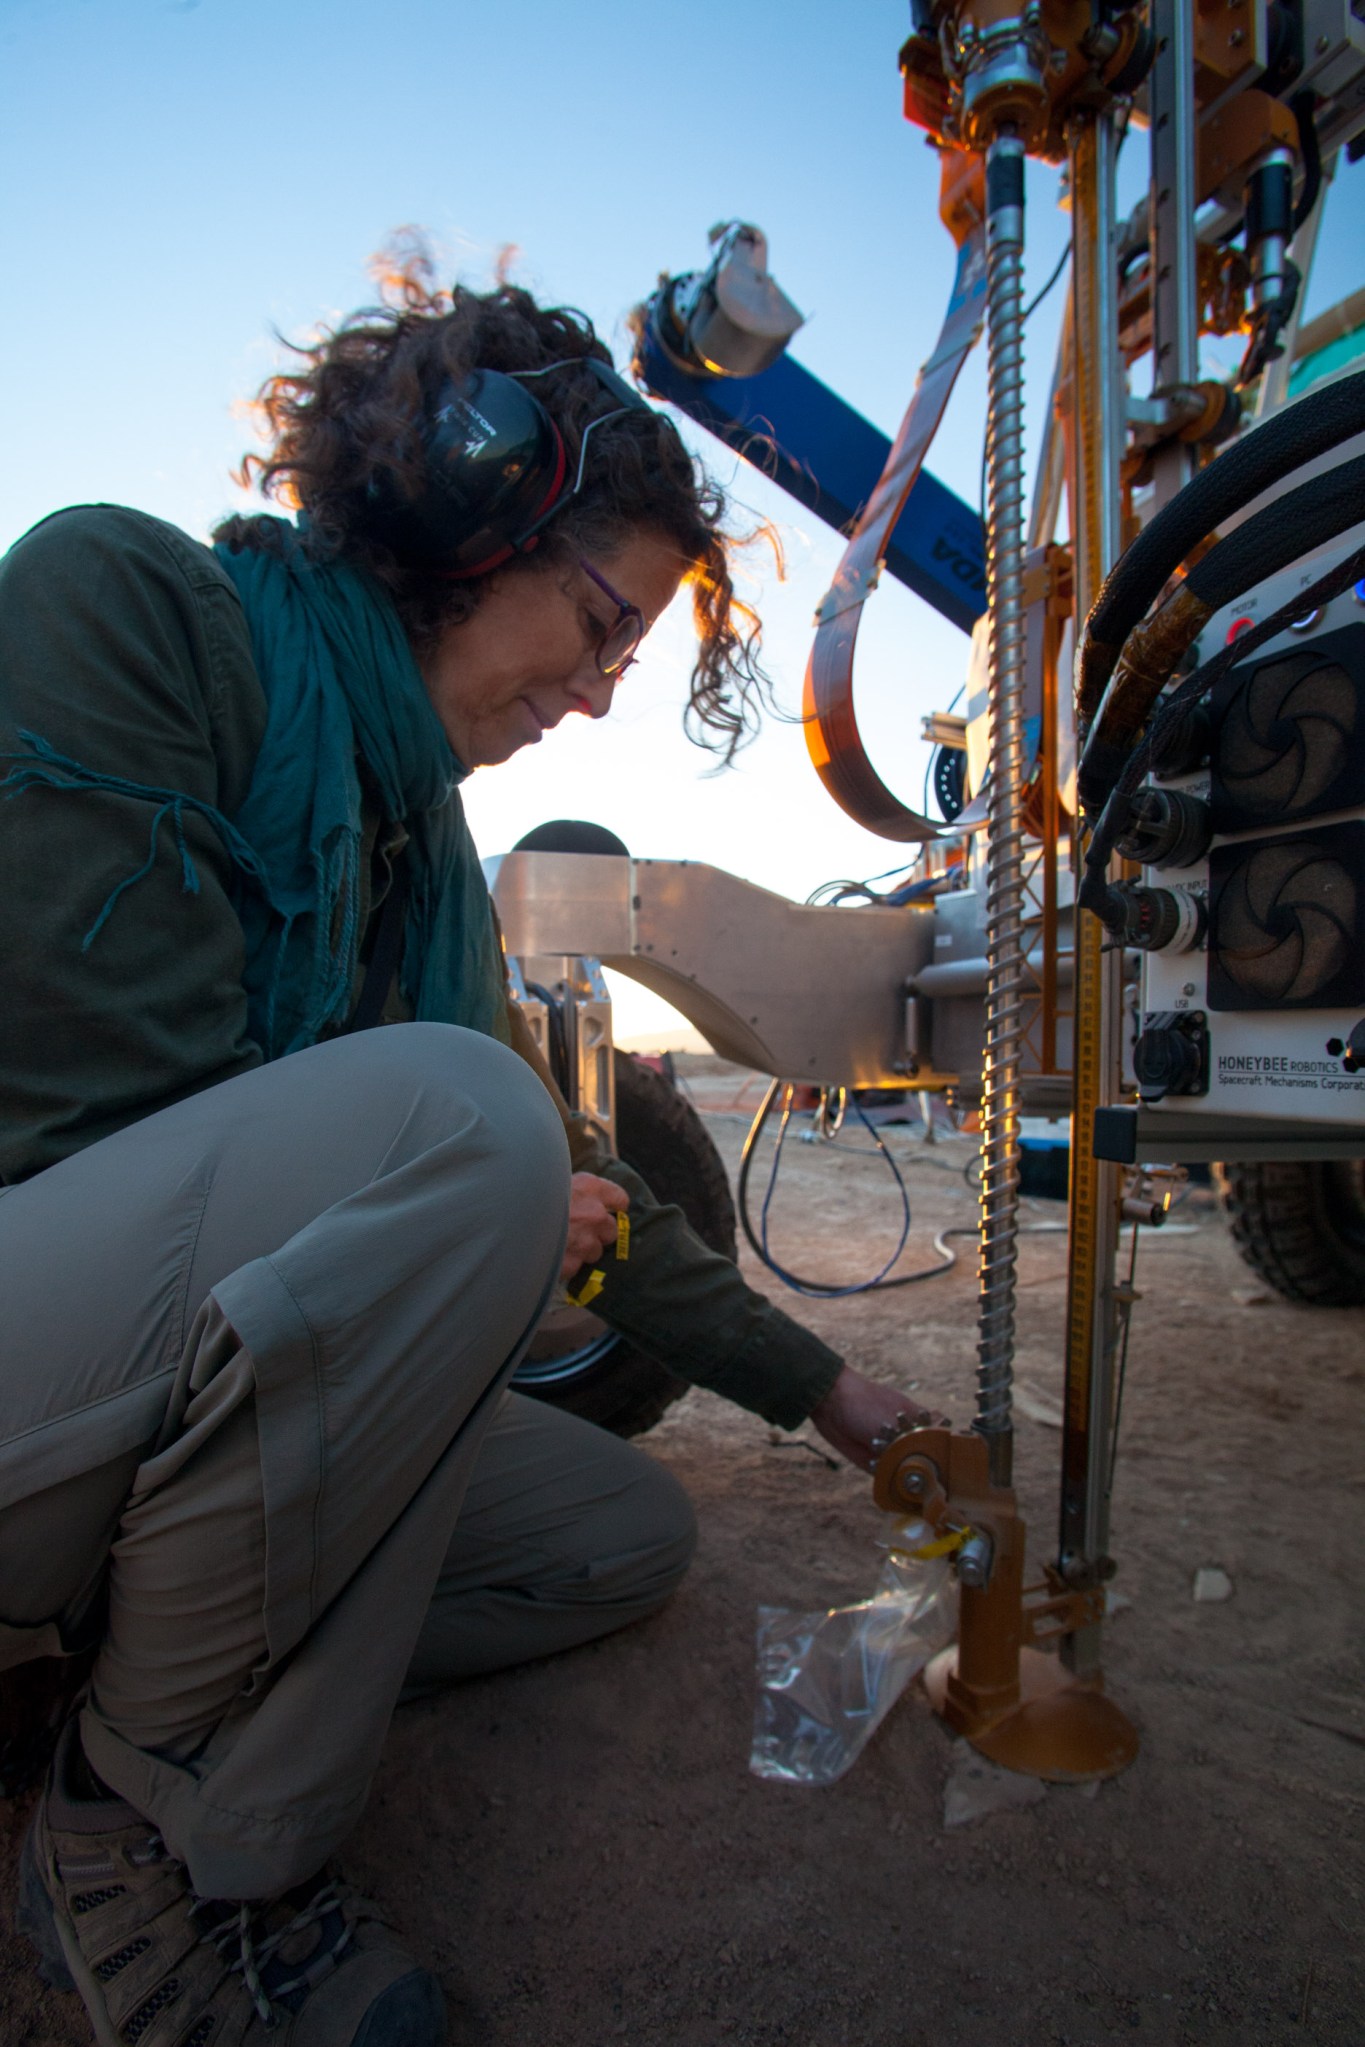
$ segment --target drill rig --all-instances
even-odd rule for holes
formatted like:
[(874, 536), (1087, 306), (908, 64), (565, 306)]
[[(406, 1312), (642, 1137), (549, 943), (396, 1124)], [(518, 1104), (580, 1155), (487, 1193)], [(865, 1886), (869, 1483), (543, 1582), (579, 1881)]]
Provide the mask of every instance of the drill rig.
[[(874, 1479), (880, 1505), (920, 1516), (957, 1547), (961, 1639), (930, 1680), (947, 1720), (997, 1761), (1062, 1780), (1122, 1769), (1137, 1741), (1101, 1683), (1116, 1360), (1130, 1300), (1115, 1274), (1120, 1222), (1163, 1206), (1142, 1167), (1208, 1160), (1333, 1173), (1365, 1245), (1365, 296), (1304, 327), (1302, 289), (1336, 159), (1365, 143), (1365, 5), (1345, 0), (916, 0), (901, 61), (905, 111), (941, 152), (941, 215), (959, 250), (949, 313), (896, 439), (888, 445), (785, 354), (801, 317), (769, 277), (763, 236), (744, 223), (719, 231), (707, 270), (664, 282), (640, 316), (637, 375), (852, 533), (818, 620), (804, 689), (808, 750), (828, 793), (863, 826), (920, 851), (919, 883), (892, 908), (802, 909), (705, 866), (569, 851), (516, 853), (489, 865), (509, 947), (528, 981), (560, 989), (580, 1101), (610, 1130), (613, 1108), (595, 964), (620, 968), (672, 1000), (723, 1055), (785, 1080), (945, 1091), (979, 1104), (982, 1136), (976, 1421), (971, 1432), (913, 1431), (885, 1444)], [(1026, 1110), (1071, 1113), (1065, 1408), (1057, 1556), (1030, 1586), (1010, 1472), (1020, 1117)], [(919, 815), (890, 792), (864, 750), (852, 704), (858, 621), (883, 571), (896, 575), (974, 633), (966, 719), (925, 721), (957, 769), (950, 822)], [(1033, 507), (1025, 517), (1023, 445), (1025, 158), (1064, 166), (1071, 214), (1070, 287)], [(989, 356), (986, 527), (923, 468), (959, 368), (983, 327)], [(1128, 130), (1151, 149), (1149, 197), (1128, 221), (1116, 212), (1116, 153)], [(1205, 333), (1243, 337), (1235, 374), (1200, 377), (1199, 339)], [(1128, 371), (1149, 357), (1151, 390), (1135, 397)]]

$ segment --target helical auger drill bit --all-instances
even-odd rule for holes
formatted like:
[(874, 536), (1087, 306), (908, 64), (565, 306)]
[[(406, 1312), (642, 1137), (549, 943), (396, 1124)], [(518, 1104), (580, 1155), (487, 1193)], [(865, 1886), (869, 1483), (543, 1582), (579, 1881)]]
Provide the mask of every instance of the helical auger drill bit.
[(1012, 1361), (1014, 1345), (1019, 1159), (1019, 1087), (1024, 979), (1022, 826), (1024, 637), (1023, 320), (1024, 146), (1016, 133), (998, 132), (987, 154), (988, 515), (988, 588), (991, 637), (989, 788), (986, 911), (988, 970), (982, 1104), (981, 1232), (976, 1426), (989, 1442), (992, 1479), (999, 1485), (1009, 1483), (1012, 1447)]

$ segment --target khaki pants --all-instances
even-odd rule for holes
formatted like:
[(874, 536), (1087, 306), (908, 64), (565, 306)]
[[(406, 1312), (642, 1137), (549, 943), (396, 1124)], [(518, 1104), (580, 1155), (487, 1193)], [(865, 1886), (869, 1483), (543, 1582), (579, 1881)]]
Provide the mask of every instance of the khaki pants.
[(420, 1023), (375, 1031), (299, 1053), (152, 1115), (0, 1196), (0, 1663), (99, 1641), (81, 1735), (95, 1770), (157, 1826), (205, 1895), (268, 1896), (311, 1874), (356, 1823), (397, 1697), (589, 1639), (657, 1607), (685, 1570), (694, 1537), (689, 1506), (673, 1480), (640, 1453), (585, 1424), (503, 1391), (553, 1286), (564, 1239), (568, 1161), (556, 1108), (526, 1065), (488, 1038)]

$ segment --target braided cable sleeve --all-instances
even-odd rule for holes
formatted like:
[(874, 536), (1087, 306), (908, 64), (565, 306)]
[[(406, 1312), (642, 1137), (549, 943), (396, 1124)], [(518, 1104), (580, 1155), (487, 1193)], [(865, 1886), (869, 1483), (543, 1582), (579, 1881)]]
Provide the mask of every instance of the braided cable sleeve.
[(1147, 733), (1131, 751), (1088, 843), (1078, 900), (1105, 920), (1107, 908), (1107, 869), (1117, 840), (1131, 818), (1129, 799), (1144, 777), (1152, 753), (1169, 730), (1191, 705), (1210, 692), (1229, 668), (1245, 659), (1304, 612), (1327, 602), (1365, 577), (1365, 549), (1365, 545), (1352, 551), (1308, 587), (1297, 591), (1276, 611), (1223, 648), (1172, 690), (1156, 711)]
[(1361, 455), (1302, 485), (1266, 507), (1213, 548), (1187, 575), (1184, 585), (1212, 611), (1365, 518), (1365, 455)]
[(1365, 430), (1365, 370), (1300, 399), (1217, 457), (1174, 497), (1131, 544), (1106, 579), (1087, 619), (1076, 662), (1076, 712), (1081, 731), (1088, 729), (1122, 645), (1161, 587), (1194, 547), (1224, 519), (1297, 468)]
[(1365, 458), (1364, 454), (1304, 484), (1264, 508), (1210, 551), (1189, 573), (1160, 610), (1134, 628), (1121, 651), (1083, 749), (1077, 778), (1085, 811), (1094, 816), (1106, 803), (1145, 721), (1187, 649), (1217, 609), (1365, 518)]

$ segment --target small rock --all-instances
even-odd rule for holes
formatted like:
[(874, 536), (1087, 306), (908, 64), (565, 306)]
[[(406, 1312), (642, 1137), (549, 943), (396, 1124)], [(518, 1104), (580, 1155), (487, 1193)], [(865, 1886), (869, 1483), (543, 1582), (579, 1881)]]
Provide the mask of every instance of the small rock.
[(1045, 1427), (1061, 1429), (1065, 1421), (1064, 1411), (1059, 1401), (1051, 1395), (1023, 1380), (1015, 1380), (1013, 1387), (1013, 1401), (1023, 1415)]
[(1231, 1578), (1220, 1566), (1205, 1566), (1196, 1571), (1193, 1583), (1193, 1598), (1196, 1603), (1220, 1603), (1229, 1600), (1233, 1595), (1234, 1588)]
[(1273, 1293), (1263, 1288), (1253, 1287), (1235, 1287), (1230, 1290), (1231, 1299), (1238, 1304), (1250, 1307), (1270, 1304), (1277, 1298)]
[(1004, 1769), (986, 1759), (963, 1741), (958, 1744), (944, 1794), (944, 1824), (947, 1829), (964, 1825), (998, 1811), (1022, 1808), (1037, 1803), (1046, 1796), (1046, 1786), (1041, 1780)]

